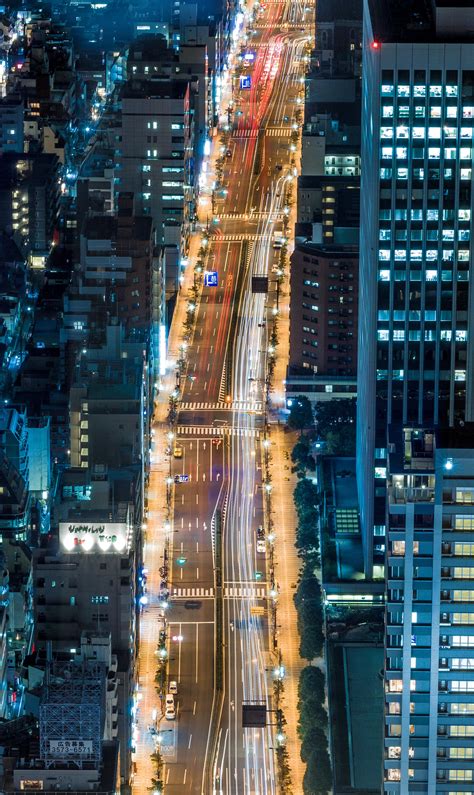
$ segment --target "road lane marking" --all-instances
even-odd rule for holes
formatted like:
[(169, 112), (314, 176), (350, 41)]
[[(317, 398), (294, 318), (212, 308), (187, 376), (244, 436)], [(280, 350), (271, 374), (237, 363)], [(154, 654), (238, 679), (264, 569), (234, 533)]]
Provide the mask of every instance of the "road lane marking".
[(195, 677), (195, 681), (197, 684), (198, 680), (198, 672), (199, 650), (199, 627), (197, 623), (196, 625), (196, 658)]
[(193, 715), (197, 714), (196, 713), (196, 709), (197, 703), (198, 702), (194, 701), (193, 708)]
[(190, 734), (188, 745), (188, 750), (190, 749), (192, 740), (192, 734)]
[[(181, 648), (182, 644), (179, 640), (178, 643), (178, 683), (181, 683)], [(178, 633), (181, 637), (181, 623), (179, 623), (179, 631)]]

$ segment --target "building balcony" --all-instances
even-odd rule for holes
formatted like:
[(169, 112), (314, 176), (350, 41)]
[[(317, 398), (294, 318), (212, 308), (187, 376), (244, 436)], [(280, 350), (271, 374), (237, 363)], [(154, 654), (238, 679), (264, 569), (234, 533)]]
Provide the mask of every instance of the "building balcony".
[(413, 488), (393, 486), (388, 488), (389, 497), (389, 501), (394, 504), (419, 503), (434, 503), (434, 490), (430, 488)]

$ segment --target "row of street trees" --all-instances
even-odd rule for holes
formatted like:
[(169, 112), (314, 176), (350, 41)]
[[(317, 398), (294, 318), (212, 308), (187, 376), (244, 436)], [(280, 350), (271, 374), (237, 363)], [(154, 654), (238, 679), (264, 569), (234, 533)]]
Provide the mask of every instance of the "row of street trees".
[(302, 741), (301, 752), (302, 759), (307, 765), (303, 783), (305, 795), (325, 795), (332, 787), (332, 775), (327, 740), (328, 718), (327, 712), (324, 706), (325, 696), (325, 677), (320, 668), (313, 666), (308, 666), (301, 672), (298, 691), (299, 700), (298, 705), (300, 717), (298, 731)]
[[(307, 472), (316, 470), (316, 462), (311, 451), (312, 441), (328, 432), (329, 412), (322, 416), (322, 427), (315, 428), (315, 417), (309, 400), (304, 396), (299, 396), (293, 400), (288, 421), (288, 427), (301, 433), (292, 451), (293, 472), (297, 473), (298, 481), (294, 490), (294, 502), (298, 519), (295, 537), (295, 544), (302, 562), (298, 584), (294, 598), (297, 613), (298, 629), (300, 640), (300, 656), (310, 662), (323, 656), (324, 640), (324, 615), (321, 586), (316, 573), (320, 565), (319, 513), (320, 497), (318, 489), (314, 482), (307, 477)], [(310, 665), (301, 671), (298, 694), (299, 725), (298, 730), (302, 742), (301, 758), (307, 764), (303, 782), (304, 795), (323, 795), (332, 789), (332, 773), (327, 741), (327, 729), (328, 719), (325, 707), (325, 676), (320, 668)]]

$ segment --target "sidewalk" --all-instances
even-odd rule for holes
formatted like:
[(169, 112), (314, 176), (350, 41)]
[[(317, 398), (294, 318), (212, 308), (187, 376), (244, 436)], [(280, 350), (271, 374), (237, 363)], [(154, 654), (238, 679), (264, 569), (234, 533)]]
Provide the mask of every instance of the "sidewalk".
[(275, 546), (276, 578), (279, 588), (279, 596), (277, 609), (278, 639), (286, 672), (284, 686), (283, 710), (287, 723), (285, 730), (292, 782), (292, 792), (303, 793), (303, 778), (305, 767), (300, 756), (300, 741), (297, 734), (298, 712), (298, 684), (300, 672), (307, 663), (299, 656), (299, 636), (297, 630), (297, 614), (293, 599), (298, 578), (300, 563), (294, 543), (297, 519), (293, 502), (293, 490), (296, 484), (296, 476), (291, 473), (291, 460), (285, 457), (286, 451), (289, 457), (298, 434), (286, 432), (283, 427), (272, 425), (270, 434), (271, 444), (271, 461), (270, 466), (273, 489), (272, 505), (275, 531)]
[(153, 426), (154, 432), (148, 490), (148, 515), (145, 535), (144, 566), (147, 570), (147, 591), (148, 603), (144, 608), (140, 620), (140, 636), (138, 680), (139, 684), (138, 699), (136, 752), (133, 757), (136, 767), (132, 790), (137, 795), (144, 795), (150, 786), (154, 770), (150, 757), (154, 750), (154, 741), (149, 729), (155, 709), (159, 724), (161, 707), (154, 680), (158, 664), (156, 653), (161, 625), (159, 614), (159, 593), (161, 578), (159, 570), (163, 563), (166, 535), (165, 524), (167, 509), (167, 480), (169, 469), (169, 458), (165, 452), (169, 444), (166, 434), (169, 430), (167, 419), (169, 407), (169, 395), (175, 389), (176, 378), (174, 365), (179, 355), (179, 347), (182, 341), (184, 321), (186, 314), (186, 296), (193, 283), (193, 270), (200, 244), (201, 234), (196, 232), (191, 238), (186, 271), (173, 316), (168, 341), (168, 360), (170, 364), (161, 380), (160, 390), (155, 399)]
[[(272, 390), (270, 394), (269, 428), (271, 445), (270, 452), (270, 467), (272, 482), (272, 509), (275, 532), (275, 548), (276, 578), (279, 588), (279, 596), (277, 608), (278, 639), (286, 672), (284, 683), (283, 711), (287, 724), (285, 728), (293, 793), (303, 793), (303, 778), (306, 767), (300, 756), (301, 743), (297, 733), (298, 713), (298, 683), (301, 670), (308, 664), (299, 655), (299, 637), (297, 629), (297, 613), (293, 599), (298, 579), (301, 562), (294, 544), (297, 518), (293, 500), (293, 492), (298, 478), (291, 473), (291, 451), (296, 441), (297, 432), (286, 432), (282, 420), (282, 410), (286, 408), (285, 389), (286, 370), (289, 357), (289, 326), (290, 266), (289, 264), (280, 288), (278, 327), (278, 343)], [(296, 219), (296, 185), (294, 182), (293, 199), (289, 217), (289, 229), (292, 236)], [(297, 167), (300, 174), (301, 137), (295, 157)], [(294, 242), (291, 238), (288, 248), (288, 262), (294, 247)]]

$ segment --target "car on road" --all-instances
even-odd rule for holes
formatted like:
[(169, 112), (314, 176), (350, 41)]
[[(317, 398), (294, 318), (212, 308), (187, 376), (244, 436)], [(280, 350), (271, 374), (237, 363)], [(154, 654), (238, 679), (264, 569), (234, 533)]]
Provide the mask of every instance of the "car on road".
[(265, 554), (266, 550), (265, 540), (258, 539), (256, 547), (257, 553), (261, 554)]
[(178, 694), (178, 690), (177, 683), (176, 681), (170, 681), (169, 686), (169, 694), (172, 694), (173, 696)]
[(165, 702), (165, 718), (168, 720), (175, 720), (176, 716), (176, 710), (174, 696), (171, 694), (167, 694)]
[(179, 459), (181, 459), (183, 456), (183, 448), (180, 446), (176, 445), (173, 452), (174, 458)]
[(265, 536), (263, 526), (259, 525), (257, 529), (257, 539), (260, 540), (264, 540)]
[(226, 156), (227, 158), (231, 158), (232, 157), (232, 153), (231, 149), (227, 149), (226, 152)]
[(185, 601), (184, 606), (187, 609), (197, 609), (201, 607), (202, 602), (198, 600), (189, 600)]

